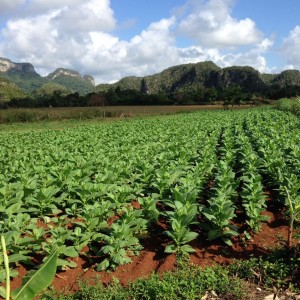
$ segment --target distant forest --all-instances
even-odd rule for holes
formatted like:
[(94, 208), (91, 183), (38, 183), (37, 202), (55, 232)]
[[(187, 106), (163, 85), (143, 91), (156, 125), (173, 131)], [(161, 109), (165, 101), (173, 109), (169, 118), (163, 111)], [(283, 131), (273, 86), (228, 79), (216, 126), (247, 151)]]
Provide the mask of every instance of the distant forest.
[(55, 91), (51, 94), (40, 95), (37, 97), (25, 97), (21, 99), (12, 99), (9, 101), (1, 103), (2, 108), (6, 108), (13, 107), (17, 108), (22, 107), (26, 108), (41, 107), (74, 107), (97, 106), (137, 105), (201, 105), (221, 103), (225, 105), (258, 104), (269, 103), (273, 100), (284, 98), (292, 98), (300, 95), (300, 87), (291, 87), (269, 90), (265, 93), (252, 93), (245, 91), (238, 85), (232, 85), (218, 89), (214, 88), (206, 88), (190, 91), (183, 91), (171, 93), (148, 94), (132, 89), (128, 89), (122, 90), (119, 88), (114, 89), (112, 88), (107, 91), (96, 92), (81, 96), (78, 92), (66, 95), (60, 91)]

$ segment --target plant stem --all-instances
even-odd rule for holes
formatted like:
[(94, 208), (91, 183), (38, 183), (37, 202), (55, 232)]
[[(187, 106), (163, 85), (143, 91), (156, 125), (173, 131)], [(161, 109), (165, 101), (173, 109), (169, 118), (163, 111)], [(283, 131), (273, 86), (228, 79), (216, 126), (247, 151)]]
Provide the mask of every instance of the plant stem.
[(9, 265), (9, 261), (7, 253), (5, 240), (4, 236), (1, 236), (1, 244), (4, 258), (4, 262), (6, 274), (6, 295), (5, 299), (8, 300), (10, 299), (10, 274)]
[(287, 188), (285, 187), (284, 186), (287, 196), (287, 197), (289, 208), (289, 216), (290, 218), (289, 222), (288, 235), (287, 246), (290, 251), (292, 249), (293, 229), (293, 225), (295, 217), (294, 214), (294, 209), (292, 201), (290, 197), (290, 195)]
[(292, 216), (291, 215), (290, 220), (288, 231), (288, 238), (287, 245), (289, 250), (291, 250), (293, 245), (293, 229), (294, 217)]

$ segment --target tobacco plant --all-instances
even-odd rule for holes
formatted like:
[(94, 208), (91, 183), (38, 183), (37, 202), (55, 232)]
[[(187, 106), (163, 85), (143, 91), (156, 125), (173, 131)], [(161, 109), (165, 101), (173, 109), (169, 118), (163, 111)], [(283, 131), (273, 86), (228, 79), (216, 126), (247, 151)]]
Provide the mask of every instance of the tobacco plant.
[(236, 196), (236, 189), (239, 184), (235, 179), (235, 174), (232, 169), (226, 161), (219, 161), (219, 164), (217, 166), (217, 173), (215, 179), (215, 184), (212, 189), (213, 195), (208, 201), (208, 206), (203, 209), (203, 214), (208, 222), (201, 226), (208, 230), (208, 240), (211, 241), (215, 239), (220, 238), (228, 245), (232, 245), (230, 238), (238, 235), (237, 230), (235, 226), (231, 224), (231, 220), (235, 217), (235, 207), (234, 203)]
[(124, 207), (124, 210), (120, 218), (113, 222), (113, 224), (96, 237), (94, 240), (104, 244), (99, 251), (97, 245), (92, 245), (91, 247), (95, 254), (105, 256), (101, 263), (97, 264), (97, 270), (99, 271), (109, 269), (115, 269), (119, 265), (123, 265), (132, 261), (130, 256), (137, 255), (142, 248), (137, 237), (140, 234), (146, 231), (147, 221), (142, 218), (142, 210), (135, 210), (131, 207), (128, 208)]
[[(7, 248), (14, 263), (29, 263), (28, 259), (37, 253), (42, 256), (51, 253), (51, 243), (57, 244), (62, 250), (59, 256), (59, 265), (64, 268), (68, 267), (69, 258), (81, 255), (82, 248), (87, 246), (92, 250), (85, 256), (95, 256), (100, 262), (100, 269), (115, 267), (130, 260), (140, 247), (139, 239), (146, 236), (159, 217), (165, 218), (168, 227), (165, 233), (171, 242), (165, 250), (178, 253), (192, 251), (190, 244), (197, 236), (199, 227), (207, 229), (209, 241), (219, 237), (229, 244), (232, 237), (238, 234), (233, 224), (236, 207), (244, 209), (247, 217), (245, 221), (254, 232), (258, 231), (264, 219), (263, 213), (266, 208), (264, 189), (277, 189), (286, 203), (289, 219), (296, 220), (300, 163), (298, 145), (300, 121), (296, 118), (270, 109), (227, 112), (199, 112), (190, 114), (147, 118), (121, 122), (80, 126), (64, 130), (47, 130), (10, 133), (1, 132), (0, 161), (0, 231), (7, 240)], [(131, 201), (138, 201), (143, 209), (130, 209)]]
[(165, 253), (175, 253), (180, 255), (184, 255), (195, 251), (188, 243), (197, 238), (198, 233), (189, 229), (191, 225), (199, 224), (196, 218), (199, 212), (199, 205), (197, 202), (197, 194), (195, 190), (186, 193), (182, 193), (174, 189), (173, 192), (173, 198), (169, 200), (166, 200), (162, 203), (173, 210), (164, 212), (165, 216), (166, 215), (170, 228), (164, 232), (168, 237), (172, 239), (172, 244), (167, 245), (165, 249)]
[(266, 196), (264, 192), (263, 179), (259, 172), (261, 171), (261, 166), (262, 162), (258, 156), (252, 148), (248, 138), (239, 132), (237, 137), (236, 146), (238, 150), (238, 165), (240, 169), (240, 178), (242, 182), (242, 190), (240, 194), (241, 196), (241, 202), (247, 216), (246, 222), (254, 233), (260, 231), (261, 227), (261, 223), (269, 219), (262, 214), (266, 209)]

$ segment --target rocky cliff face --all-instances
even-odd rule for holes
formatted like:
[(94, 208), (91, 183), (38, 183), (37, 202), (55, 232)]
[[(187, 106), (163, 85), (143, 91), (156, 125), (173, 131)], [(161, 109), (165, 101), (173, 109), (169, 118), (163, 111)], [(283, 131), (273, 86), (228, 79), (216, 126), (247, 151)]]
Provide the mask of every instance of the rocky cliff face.
[(8, 59), (4, 58), (0, 58), (0, 77), (8, 79), (15, 84), (21, 89), (25, 92), (33, 92), (34, 89), (42, 85), (46, 80), (38, 74), (35, 70), (32, 64), (28, 63), (15, 63)]
[(0, 58), (0, 72), (9, 72), (28, 73), (32, 73), (38, 75), (35, 71), (35, 70), (32, 64), (28, 63), (15, 63), (8, 59), (4, 58)]
[(79, 72), (67, 69), (61, 68), (59, 68), (54, 71), (55, 72), (50, 73), (47, 77), (48, 79), (53, 80), (58, 77), (61, 76), (68, 76), (77, 78), (81, 79), (82, 78)]
[(94, 91), (94, 79), (92, 76), (88, 75), (83, 76), (78, 72), (73, 70), (62, 68), (58, 68), (53, 72), (49, 74), (46, 78), (52, 82), (57, 83), (66, 87), (73, 93), (77, 92), (80, 94), (87, 94)]
[(75, 79), (82, 80), (94, 86), (95, 84), (94, 78), (90, 75), (88, 75), (80, 76), (82, 75), (78, 72), (73, 70), (62, 68), (58, 68), (53, 72), (48, 75), (47, 78), (53, 81), (54, 80), (59, 78), (60, 77), (70, 77)]
[(45, 77), (41, 77), (35, 70), (32, 64), (28, 63), (15, 63), (8, 59), (4, 58), (0, 58), (0, 77), (8, 79), (14, 83), (23, 90), (31, 93), (45, 84), (49, 82), (59, 83), (67, 88), (73, 93), (77, 92), (81, 94), (86, 94), (94, 91), (95, 82), (93, 77), (89, 75), (82, 76), (79, 72), (63, 68), (59, 68)]
[(233, 66), (235, 67), (229, 67), (217, 70), (211, 72), (204, 86), (218, 88), (227, 87), (231, 85), (238, 85), (246, 91), (259, 91), (265, 89), (266, 85), (261, 78), (258, 71), (251, 67)]

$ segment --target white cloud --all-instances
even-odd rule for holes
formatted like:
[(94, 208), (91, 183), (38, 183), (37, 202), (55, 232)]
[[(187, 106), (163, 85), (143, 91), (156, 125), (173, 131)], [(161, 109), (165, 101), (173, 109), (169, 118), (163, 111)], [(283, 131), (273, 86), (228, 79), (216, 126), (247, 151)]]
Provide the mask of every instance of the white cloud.
[(286, 61), (290, 69), (291, 68), (295, 68), (300, 69), (300, 26), (296, 26), (293, 30), (291, 30), (288, 37), (284, 39), (280, 51), (283, 57)]
[(212, 61), (221, 67), (236, 66), (251, 66), (261, 72), (270, 72), (270, 69), (268, 67), (266, 58), (264, 57), (264, 53), (258, 52), (257, 49), (252, 49), (246, 52), (242, 53), (232, 53), (222, 54), (218, 49), (214, 48), (202, 48), (198, 46), (193, 46), (185, 48), (179, 49), (179, 59), (181, 63), (195, 63), (201, 61)]
[(266, 52), (270, 50), (273, 45), (273, 41), (266, 38), (254, 47), (248, 51), (240, 53), (232, 53), (226, 54), (221, 56), (218, 62), (221, 67), (226, 67), (234, 65), (237, 66), (250, 66), (254, 68), (263, 73), (268, 73), (272, 71), (268, 66), (266, 58), (264, 56)]
[(0, 55), (18, 61), (27, 61), (33, 63), (37, 70), (42, 70), (44, 75), (49, 72), (58, 67), (63, 67), (82, 70), (83, 68), (81, 60), (93, 46), (92, 32), (94, 31), (105, 37), (105, 33), (114, 29), (116, 22), (109, 0), (87, 0), (89, 1), (69, 0), (50, 1), (42, 0), (27, 0), (27, 8), (22, 14), (8, 21), (0, 36)]
[(60, 12), (53, 20), (53, 25), (61, 30), (64, 35), (73, 34), (73, 35), (87, 33), (94, 30), (107, 32), (113, 30), (116, 22), (114, 18), (112, 9), (110, 8), (108, 0), (90, 0), (88, 1), (83, 1), (80, 5), (76, 6), (65, 6)]
[(229, 0), (215, 0), (203, 1), (190, 1), (188, 9), (188, 14), (184, 16), (179, 25), (179, 29), (178, 30), (179, 34), (183, 35), (192, 39), (201, 45), (208, 47), (229, 48), (233, 48), (244, 45), (255, 45), (261, 41), (263, 34), (257, 29), (254, 21), (248, 18), (241, 20), (234, 19), (230, 14), (233, 1)]
[(246, 53), (230, 54), (222, 56), (222, 58), (219, 63), (220, 67), (237, 66), (250, 66), (256, 69), (262, 73), (267, 73), (270, 71), (267, 65), (267, 62), (265, 57), (261, 55), (258, 55), (252, 52), (248, 52)]
[(137, 65), (143, 66), (147, 66), (148, 69), (154, 69), (160, 66), (163, 67), (166, 61), (170, 62), (176, 53), (176, 40), (171, 31), (172, 27), (175, 23), (175, 18), (168, 19), (163, 19), (158, 22), (153, 23), (145, 30), (139, 35), (132, 38), (128, 46), (128, 57), (131, 62), (135, 61)]
[(105, 34), (97, 32), (90, 33), (91, 41), (86, 54), (81, 60), (84, 66), (85, 72), (93, 70), (93, 74), (97, 74), (96, 78), (98, 82), (111, 81), (130, 75), (141, 76), (153, 74), (159, 72), (168, 67), (180, 64), (210, 60), (218, 62), (222, 62), (222, 56), (217, 49), (205, 49), (199, 46), (191, 46), (183, 48), (176, 47), (176, 38), (173, 32), (173, 28), (176, 24), (176, 19), (174, 18), (163, 19), (158, 22), (154, 22), (139, 35), (134, 36), (130, 41), (122, 41), (110, 34)]
[(178, 51), (175, 45), (176, 43), (175, 37), (171, 34), (171, 29), (175, 22), (174, 18), (163, 19), (158, 22), (151, 23), (148, 28), (142, 31), (140, 35), (136, 35), (130, 41), (123, 41), (110, 34), (105, 34), (97, 32), (90, 33), (91, 38), (91, 42), (88, 47), (86, 55), (82, 59), (85, 69), (89, 68), (93, 68), (95, 73), (99, 72), (97, 77), (99, 81), (112, 80), (112, 75), (116, 79), (120, 79), (121, 77), (130, 75), (141, 76), (160, 71), (165, 68), (178, 63)]
[(199, 46), (188, 46), (190, 47), (180, 48), (178, 50), (178, 61), (180, 64), (191, 63), (195, 63), (205, 61), (212, 61), (219, 65), (222, 61), (222, 56), (219, 50), (214, 48), (203, 48)]
[[(262, 71), (267, 71), (267, 64), (264, 55), (272, 46), (272, 42), (268, 39), (263, 39), (261, 34), (255, 27), (255, 23), (249, 19), (241, 20), (236, 20), (231, 17), (230, 12), (232, 1), (226, 0), (199, 0), (189, 1), (187, 9), (196, 8), (193, 12), (182, 9), (180, 15), (162, 19), (152, 23), (138, 34), (128, 40), (122, 40), (113, 31), (117, 24), (109, 0), (26, 0), (26, 10), (9, 21), (0, 34), (0, 56), (6, 57), (15, 61), (27, 61), (32, 63), (43, 76), (59, 67), (74, 69), (84, 74), (90, 74), (94, 76), (97, 83), (115, 81), (125, 76), (142, 76), (157, 73), (168, 67), (179, 64), (211, 60), (220, 66), (237, 65), (250, 65)], [(197, 43), (184, 47), (178, 47), (177, 42), (178, 29), (183, 35), (189, 23), (191, 33), (195, 34)], [(250, 49), (241, 53), (230, 48), (251, 43)], [(210, 39), (204, 40), (205, 34), (210, 35)], [(203, 25), (199, 30), (199, 22)], [(223, 48), (228, 48), (225, 54)]]
[(272, 47), (274, 43), (274, 41), (270, 39), (266, 38), (261, 41), (261, 42), (256, 45), (255, 46), (251, 51), (254, 53), (261, 54), (259, 53), (264, 53), (270, 50)]
[[(52, 28), (49, 22), (52, 16), (43, 16), (33, 19), (20, 19), (13, 21), (8, 21), (7, 26), (3, 31), (3, 38), (5, 42), (1, 44), (1, 50), (6, 53), (10, 53), (14, 56), (19, 57), (26, 57), (39, 52), (39, 49), (42, 49), (47, 52), (50, 50), (46, 48), (50, 45), (48, 44), (54, 45), (54, 33), (51, 34)], [(42, 42), (42, 44), (38, 43)]]

